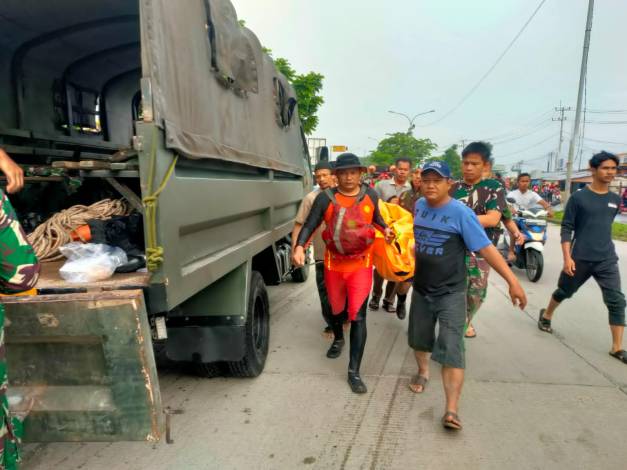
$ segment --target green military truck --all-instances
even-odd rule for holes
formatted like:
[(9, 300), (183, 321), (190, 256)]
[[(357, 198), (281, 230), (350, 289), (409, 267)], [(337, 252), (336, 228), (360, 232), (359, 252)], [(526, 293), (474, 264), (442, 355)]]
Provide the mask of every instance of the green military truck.
[(11, 198), (26, 227), (75, 204), (90, 204), (106, 197), (124, 197), (143, 217), (146, 249), (151, 271), (115, 275), (107, 280), (84, 285), (70, 284), (59, 277), (59, 263), (43, 263), (37, 295), (2, 298), (7, 310), (6, 344), (10, 379), (9, 398), (13, 412), (25, 414), (26, 441), (77, 441), (158, 440), (162, 435), (165, 421), (155, 363), (155, 350), (174, 362), (190, 364), (210, 376), (218, 363), (234, 376), (253, 377), (262, 372), (268, 351), (270, 309), (265, 285), (276, 285), (288, 277), (304, 282), (307, 269), (291, 273), (289, 233), (301, 198), (312, 186), (307, 147), (297, 112), (294, 90), (277, 70), (253, 33), (240, 24), (229, 0), (158, 0), (58, 1), (4, 0), (0, 5), (0, 146), (27, 170), (25, 190)]

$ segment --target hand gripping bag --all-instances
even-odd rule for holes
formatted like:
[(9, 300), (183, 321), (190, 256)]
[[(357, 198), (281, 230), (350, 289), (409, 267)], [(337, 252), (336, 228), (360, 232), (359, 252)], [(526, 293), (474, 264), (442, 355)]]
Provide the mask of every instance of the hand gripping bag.
[(396, 239), (391, 243), (386, 243), (382, 235), (377, 232), (373, 250), (373, 263), (378, 273), (386, 280), (396, 282), (405, 281), (413, 276), (415, 267), (413, 220), (412, 214), (398, 205), (384, 202), (379, 200), (379, 210), (388, 227), (392, 228), (396, 235)]
[(363, 208), (367, 186), (363, 185), (353, 205), (347, 208), (340, 205), (331, 190), (325, 190), (325, 194), (329, 197), (333, 206), (333, 214), (331, 219), (322, 233), (322, 237), (328, 249), (337, 257), (354, 258), (361, 256), (373, 243), (375, 239), (375, 231), (374, 227), (370, 221), (366, 219), (366, 212)]

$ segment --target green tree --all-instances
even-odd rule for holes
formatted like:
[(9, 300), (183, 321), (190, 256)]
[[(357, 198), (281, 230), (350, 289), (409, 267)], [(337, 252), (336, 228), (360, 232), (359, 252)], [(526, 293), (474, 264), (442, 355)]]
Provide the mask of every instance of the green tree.
[(299, 116), (302, 124), (304, 133), (310, 135), (318, 127), (319, 120), (317, 113), (320, 107), (324, 102), (321, 92), (323, 87), (323, 75), (315, 72), (310, 72), (306, 74), (298, 74), (292, 67), (288, 60), (283, 58), (275, 58), (274, 62), (278, 70), (284, 75), (294, 88), (298, 105)]
[(429, 161), (433, 161), (434, 160), (446, 162), (448, 165), (454, 178), (456, 179), (460, 179), (462, 175), (461, 164), (461, 157), (457, 150), (457, 145), (452, 145), (451, 147), (447, 148), (443, 154), (438, 157), (430, 158)]
[(368, 158), (371, 163), (377, 165), (391, 165), (398, 157), (408, 157), (412, 162), (412, 166), (421, 163), (430, 156), (437, 147), (429, 138), (418, 139), (411, 135), (401, 132), (397, 132), (379, 142), (376, 150), (372, 152)]

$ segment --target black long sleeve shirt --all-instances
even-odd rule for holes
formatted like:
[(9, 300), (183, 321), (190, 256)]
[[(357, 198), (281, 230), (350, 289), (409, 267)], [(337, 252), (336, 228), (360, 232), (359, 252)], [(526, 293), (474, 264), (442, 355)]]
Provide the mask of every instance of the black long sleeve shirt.
[[(325, 213), (332, 201), (323, 190), (315, 199), (309, 214), (305, 222), (302, 227), (297, 240), (297, 246), (305, 246), (313, 233), (323, 221)], [(372, 224), (382, 232), (388, 227), (380, 213), (378, 205), (379, 198), (376, 192), (372, 188), (367, 187), (364, 198), (369, 198), (374, 206)], [(338, 188), (331, 189), (334, 195), (338, 193)]]
[(574, 193), (567, 203), (561, 227), (561, 239), (562, 243), (570, 241), (573, 245), (571, 255), (575, 260), (596, 262), (613, 259), (617, 259), (615, 248), (611, 234), (613, 221), (619, 211), (620, 205), (620, 198), (616, 193), (597, 194), (587, 187)]

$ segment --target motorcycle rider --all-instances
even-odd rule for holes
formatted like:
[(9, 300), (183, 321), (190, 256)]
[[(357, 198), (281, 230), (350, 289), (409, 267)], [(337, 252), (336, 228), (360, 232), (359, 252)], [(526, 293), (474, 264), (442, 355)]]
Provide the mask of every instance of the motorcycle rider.
[[(539, 205), (545, 209), (548, 213), (549, 217), (553, 217), (553, 211), (549, 203), (544, 200), (539, 194), (532, 190), (530, 190), (531, 178), (530, 173), (522, 173), (518, 175), (517, 182), (517, 189), (508, 193), (507, 198), (515, 199), (515, 203), (518, 209), (523, 210), (528, 210), (537, 205)], [(512, 237), (510, 240), (508, 255), (508, 261), (512, 262), (516, 260), (515, 248), (516, 242)]]

